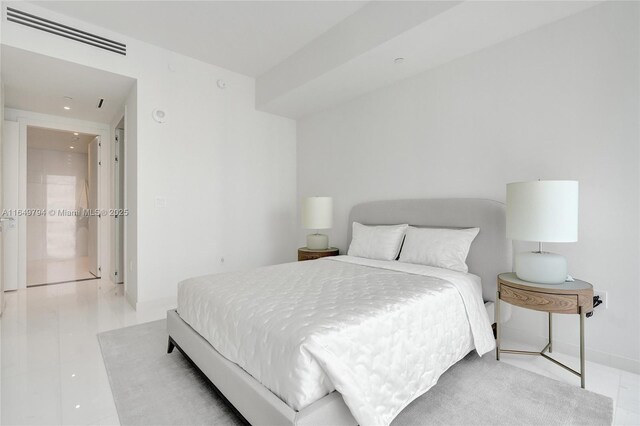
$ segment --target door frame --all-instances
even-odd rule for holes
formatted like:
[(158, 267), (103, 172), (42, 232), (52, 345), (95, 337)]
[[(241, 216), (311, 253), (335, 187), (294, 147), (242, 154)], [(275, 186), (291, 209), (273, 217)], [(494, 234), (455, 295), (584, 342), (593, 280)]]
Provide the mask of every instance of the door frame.
[[(4, 182), (0, 188), (3, 192), (2, 196), (3, 208), (14, 209), (18, 208), (18, 182), (16, 178), (13, 181), (4, 179), (5, 176), (17, 176), (19, 171), (18, 167), (19, 141), (19, 127), (18, 123), (14, 121), (4, 120), (2, 132), (2, 174)], [(3, 248), (3, 255), (2, 259), (3, 265), (2, 279), (5, 281), (2, 286), (3, 290), (12, 290), (17, 289), (18, 273), (18, 254), (17, 250), (10, 250), (18, 247), (18, 230), (17, 217), (12, 215), (13, 220), (10, 225), (4, 227), (2, 240)]]
[[(87, 156), (88, 172), (88, 185), (91, 189), (93, 181), (92, 178), (92, 173), (96, 173), (95, 180), (95, 187), (97, 190), (95, 196), (95, 205), (93, 205), (94, 198), (90, 191), (87, 198), (88, 207), (91, 209), (100, 209), (100, 196), (101, 192), (100, 188), (101, 154), (102, 139), (100, 135), (96, 135), (89, 144)], [(89, 273), (98, 278), (102, 277), (101, 261), (100, 256), (100, 230), (101, 216), (90, 216), (88, 219), (88, 249)], [(94, 244), (89, 244), (92, 239), (92, 221), (95, 222), (95, 239)], [(95, 250), (95, 256), (92, 260), (92, 250)], [(97, 170), (91, 170), (94, 163)], [(95, 158), (93, 151), (95, 148)], [(95, 259), (95, 265), (93, 262)]]
[[(19, 192), (18, 209), (27, 209), (27, 128), (31, 126), (73, 132), (73, 131), (98, 135), (101, 142), (98, 156), (98, 160), (101, 164), (104, 158), (110, 158), (110, 144), (103, 142), (110, 140), (110, 129), (108, 124), (98, 123), (20, 110), (6, 109), (5, 114), (5, 120), (18, 121), (19, 131)], [(18, 289), (26, 289), (27, 255), (27, 241), (26, 216), (18, 217)], [(97, 255), (101, 273), (101, 278), (105, 276), (102, 269), (103, 265), (110, 265), (110, 250), (104, 248), (104, 243), (109, 244), (109, 221), (100, 219), (98, 226), (98, 240)], [(109, 193), (110, 167), (106, 166), (99, 166), (98, 181), (98, 209), (110, 209)]]
[[(123, 114), (121, 118), (113, 128), (113, 132), (110, 144), (113, 148), (109, 157), (112, 180), (112, 207), (115, 209), (126, 209), (126, 174), (124, 149), (126, 138), (126, 116)], [(125, 283), (125, 278), (126, 240), (126, 216), (120, 215), (118, 218), (120, 222), (110, 218), (112, 225), (111, 233), (112, 237), (111, 242), (111, 266), (109, 274), (114, 284)], [(120, 122), (123, 122), (124, 129), (118, 127)], [(123, 231), (121, 236), (118, 227), (118, 225)], [(124, 201), (120, 204), (120, 198)]]

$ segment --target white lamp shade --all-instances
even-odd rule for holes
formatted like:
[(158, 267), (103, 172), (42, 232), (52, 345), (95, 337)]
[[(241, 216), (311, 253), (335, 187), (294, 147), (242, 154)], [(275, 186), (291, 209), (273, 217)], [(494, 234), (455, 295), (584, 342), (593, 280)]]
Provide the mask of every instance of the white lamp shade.
[(328, 229), (332, 227), (332, 219), (333, 201), (331, 197), (308, 197), (303, 200), (302, 209), (302, 224), (305, 229)]
[(578, 181), (534, 181), (528, 182), (511, 183), (507, 185), (507, 221), (506, 226), (507, 238), (523, 241), (550, 242), (574, 242), (578, 240)]

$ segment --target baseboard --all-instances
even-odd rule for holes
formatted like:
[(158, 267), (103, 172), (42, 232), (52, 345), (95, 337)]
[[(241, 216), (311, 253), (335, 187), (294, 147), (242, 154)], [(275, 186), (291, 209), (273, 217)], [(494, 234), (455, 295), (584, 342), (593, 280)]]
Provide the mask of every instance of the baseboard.
[(138, 301), (135, 305), (136, 312), (137, 311), (162, 310), (165, 312), (171, 309), (175, 309), (177, 305), (177, 297), (164, 297), (166, 298), (161, 298), (144, 301)]
[(136, 309), (136, 305), (137, 303), (135, 299), (127, 292), (125, 290), (124, 295), (125, 299), (134, 310)]
[[(640, 374), (640, 361), (631, 359), (600, 351), (585, 348), (585, 352), (586, 360), (592, 362), (623, 370), (636, 374)], [(529, 344), (533, 344), (542, 348), (547, 344), (547, 336), (532, 336), (530, 331), (511, 327), (507, 325), (501, 325), (501, 337), (511, 341)], [(579, 349), (579, 345), (565, 343), (554, 339), (553, 344), (553, 351), (573, 356), (578, 357)]]

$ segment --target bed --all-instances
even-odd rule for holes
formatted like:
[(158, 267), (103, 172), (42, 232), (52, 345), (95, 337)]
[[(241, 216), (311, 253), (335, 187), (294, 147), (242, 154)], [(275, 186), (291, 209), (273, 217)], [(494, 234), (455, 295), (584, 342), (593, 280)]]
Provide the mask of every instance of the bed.
[(250, 424), (324, 425), (389, 424), (399, 411), (434, 385), (441, 374), (472, 350), (484, 355), (494, 347), (489, 318), (482, 302), (495, 300), (495, 276), (511, 267), (511, 250), (505, 235), (504, 205), (495, 201), (471, 199), (385, 201), (361, 204), (352, 209), (349, 220), (372, 225), (404, 223), (422, 227), (481, 228), (467, 257), (470, 274), (392, 261), (378, 261), (347, 256), (267, 267), (246, 271), (192, 278), (180, 284), (177, 310), (168, 311), (169, 352), (175, 345), (207, 376), (222, 394)]

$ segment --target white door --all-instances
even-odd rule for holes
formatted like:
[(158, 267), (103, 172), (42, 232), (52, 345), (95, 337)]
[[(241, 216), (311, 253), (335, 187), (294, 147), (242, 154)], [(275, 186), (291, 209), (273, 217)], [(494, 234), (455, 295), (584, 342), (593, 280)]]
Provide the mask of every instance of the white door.
[(124, 216), (120, 214), (122, 209), (124, 209), (124, 193), (123, 189), (124, 177), (124, 166), (123, 162), (124, 154), (124, 129), (116, 129), (115, 132), (113, 158), (114, 196), (114, 202), (113, 206), (116, 212), (113, 218), (112, 259), (112, 278), (114, 283), (119, 284), (124, 282), (123, 266), (124, 264)]
[[(3, 277), (4, 271), (3, 243), (3, 228), (5, 220), (6, 222), (3, 212), (3, 196), (4, 192), (2, 189), (2, 185), (3, 181), (2, 176), (2, 150), (4, 135), (0, 133), (0, 315), (2, 315), (4, 308), (4, 281)], [(0, 130), (0, 131), (4, 132), (4, 126)], [(0, 108), (3, 108), (3, 105), (0, 105)], [(4, 124), (4, 122), (0, 124)]]
[(88, 207), (92, 213), (89, 217), (88, 252), (89, 270), (95, 277), (101, 277), (98, 257), (98, 237), (100, 217), (95, 213), (99, 207), (98, 204), (98, 194), (99, 182), (98, 178), (100, 161), (99, 158), (100, 138), (96, 137), (89, 145), (88, 150), (88, 178), (89, 186)]
[(0, 277), (4, 291), (18, 289), (18, 249), (19, 245), (18, 222), (16, 211), (19, 206), (19, 123), (11, 121), (3, 121), (2, 130), (2, 145), (0, 149), (1, 160), (0, 165), (0, 186), (2, 194), (0, 213), (5, 212), (1, 219), (2, 223), (1, 228), (2, 235), (0, 247), (2, 254), (1, 258), (3, 263)]

